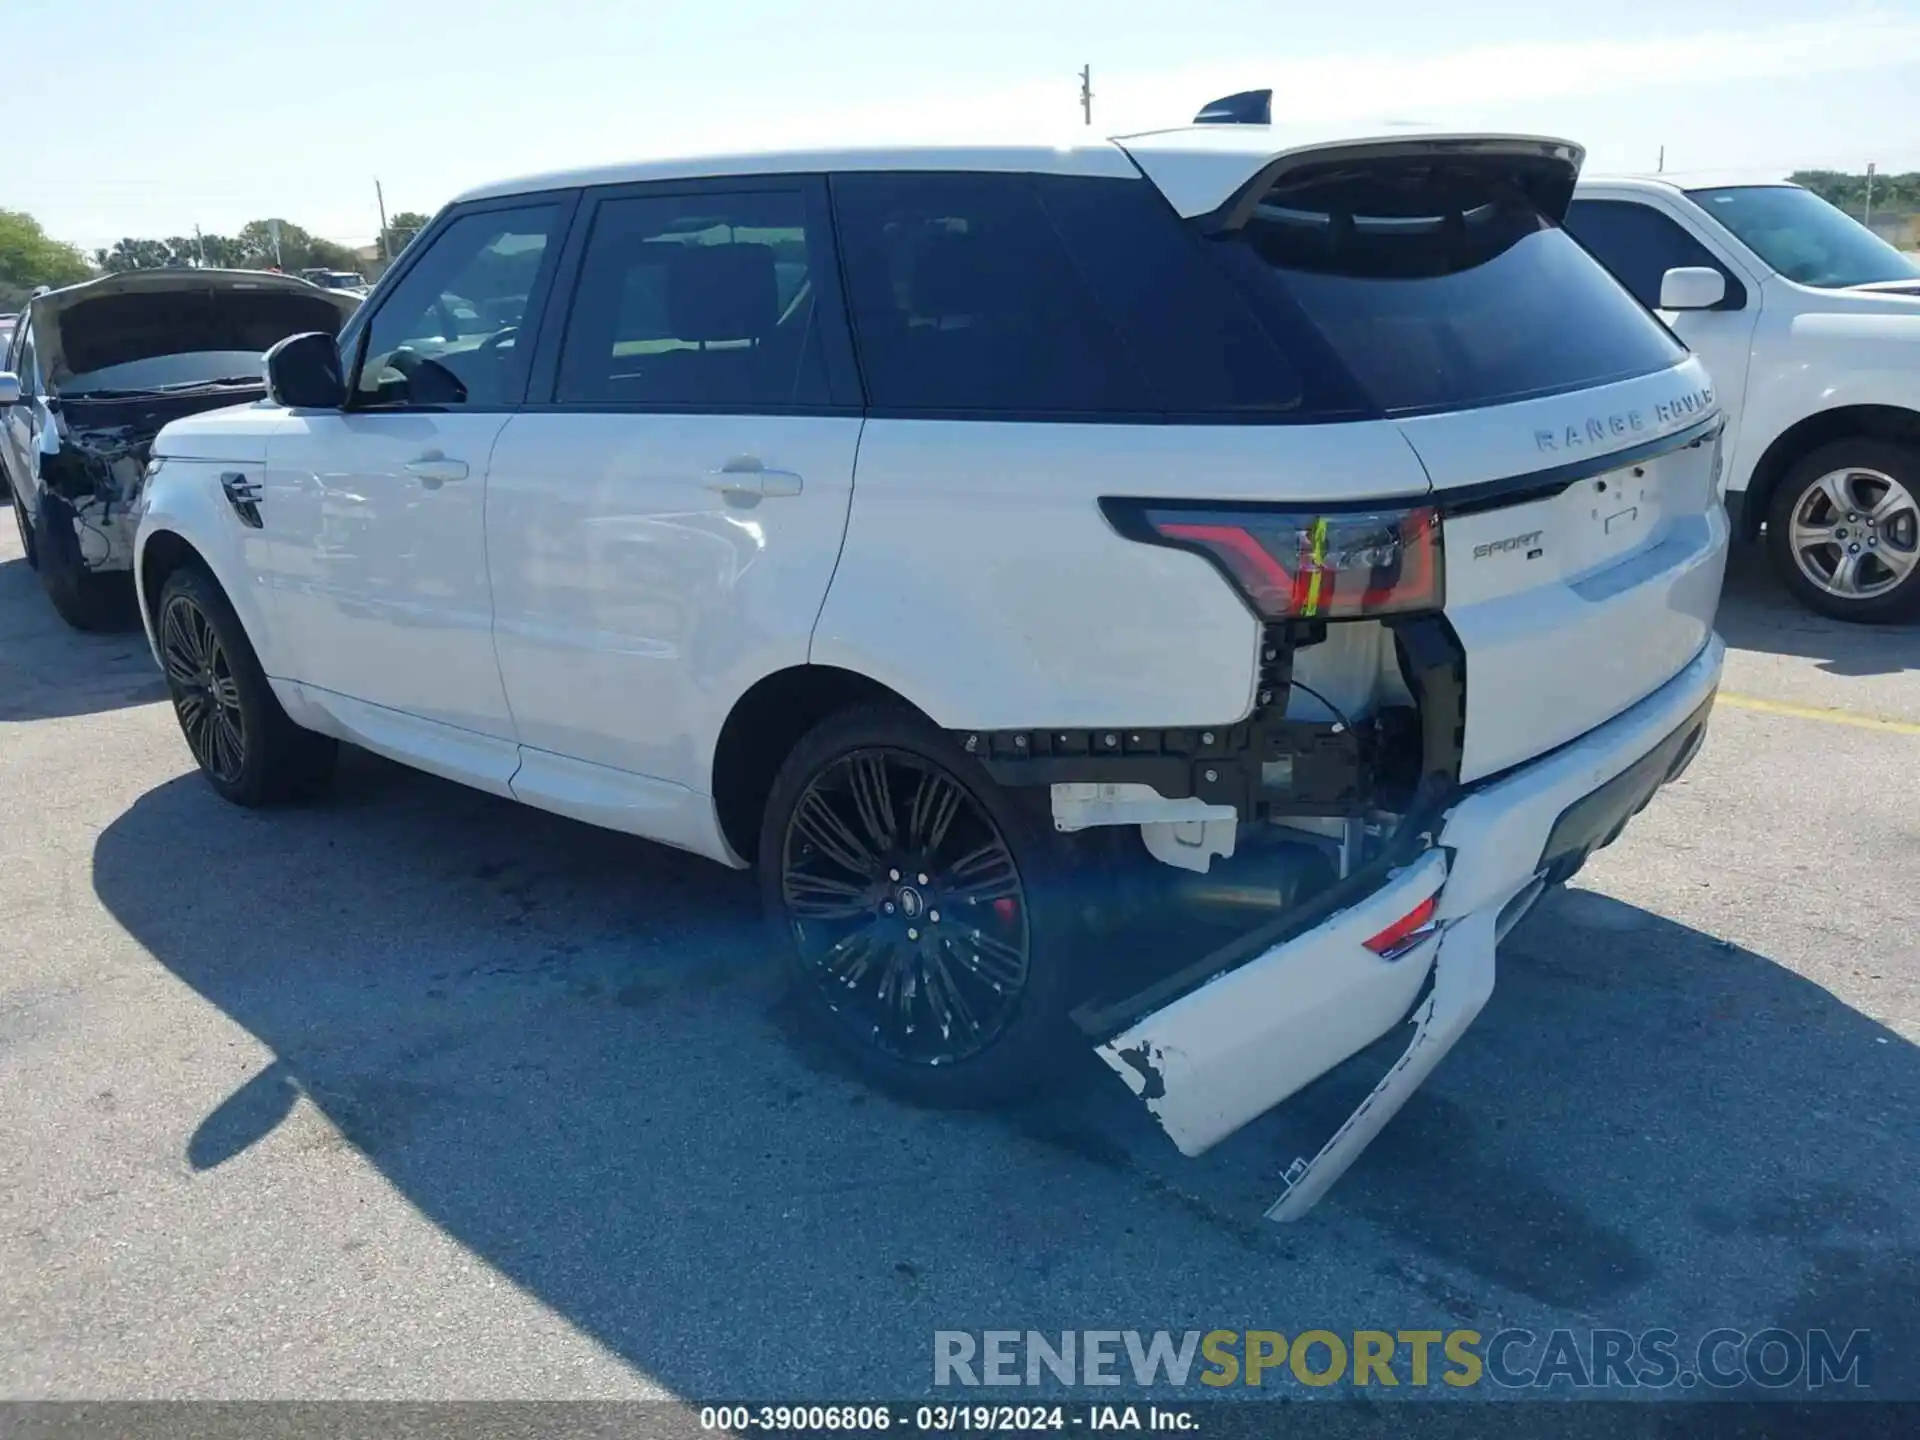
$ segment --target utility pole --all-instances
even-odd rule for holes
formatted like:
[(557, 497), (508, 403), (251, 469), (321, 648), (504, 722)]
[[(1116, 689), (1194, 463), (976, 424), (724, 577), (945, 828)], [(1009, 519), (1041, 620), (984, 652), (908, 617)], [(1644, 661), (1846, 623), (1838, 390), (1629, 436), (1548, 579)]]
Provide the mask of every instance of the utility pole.
[(203, 235), (200, 227), (196, 224), (194, 229), (199, 267), (206, 268), (206, 258)]
[(1091, 89), (1091, 69), (1088, 65), (1083, 67), (1080, 76), (1082, 82), (1080, 100), (1083, 109), (1084, 123), (1091, 126), (1091, 104), (1093, 97), (1093, 93)]
[(1872, 162), (1868, 163), (1866, 174), (1864, 215), (1863, 224), (1870, 226), (1872, 209), (1873, 185), (1877, 166)]
[(375, 178), (376, 198), (380, 223), (379, 242), (380, 254), (384, 265), (390, 263), (392, 257), (389, 253), (388, 238), (388, 228), (383, 195), (380, 182)]
[(1664, 173), (1664, 145), (1659, 147), (1659, 153), (1657, 165), (1657, 173)]

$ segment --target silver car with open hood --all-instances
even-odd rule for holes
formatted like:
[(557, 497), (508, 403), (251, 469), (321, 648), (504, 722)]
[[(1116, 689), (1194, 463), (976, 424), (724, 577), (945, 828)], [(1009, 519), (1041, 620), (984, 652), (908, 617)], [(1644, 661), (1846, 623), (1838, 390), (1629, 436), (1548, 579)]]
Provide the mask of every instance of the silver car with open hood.
[(138, 495), (155, 435), (172, 419), (257, 400), (265, 394), (261, 355), (289, 333), (338, 331), (360, 298), (276, 273), (214, 270), (149, 270), (112, 275), (35, 296), (8, 344), (0, 376), (0, 462), (14, 493), (14, 514), (25, 550), (61, 616), (80, 629), (108, 628), (131, 616), (132, 504)]

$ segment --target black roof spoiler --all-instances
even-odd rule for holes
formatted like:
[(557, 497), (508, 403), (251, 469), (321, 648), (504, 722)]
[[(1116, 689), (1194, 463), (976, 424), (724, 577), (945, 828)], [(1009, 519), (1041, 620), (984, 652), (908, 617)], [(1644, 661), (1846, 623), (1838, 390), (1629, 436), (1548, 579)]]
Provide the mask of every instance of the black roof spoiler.
[(1228, 124), (1271, 125), (1272, 89), (1261, 89), (1241, 92), (1212, 101), (1203, 107), (1195, 117), (1194, 124)]

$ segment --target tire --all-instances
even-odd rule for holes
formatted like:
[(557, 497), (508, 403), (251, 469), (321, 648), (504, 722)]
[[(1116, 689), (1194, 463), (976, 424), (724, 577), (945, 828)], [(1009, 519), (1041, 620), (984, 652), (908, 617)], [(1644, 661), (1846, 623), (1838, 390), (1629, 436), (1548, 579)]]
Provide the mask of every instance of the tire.
[(338, 749), (336, 741), (295, 726), (275, 697), (239, 620), (219, 586), (199, 566), (182, 566), (167, 577), (154, 613), (154, 630), (175, 712), (188, 746), (204, 776), (222, 797), (240, 806), (257, 807), (310, 798), (322, 792), (330, 782)]
[(43, 490), (32, 532), (33, 565), (55, 610), (68, 625), (80, 632), (129, 630), (137, 618), (131, 572), (90, 572), (84, 565), (67, 504)]
[(1844, 621), (1878, 624), (1920, 617), (1920, 446), (1861, 437), (1834, 442), (1804, 456), (1785, 475), (1771, 496), (1767, 519), (1767, 547), (1773, 569), (1790, 591), (1810, 610)]
[(1009, 793), (996, 787), (941, 731), (905, 709), (866, 706), (831, 715), (799, 741), (775, 779), (761, 829), (759, 852), (763, 905), (808, 1023), (827, 1037), (866, 1080), (921, 1105), (972, 1107), (1004, 1103), (1039, 1087), (1064, 1052), (1068, 1007), (1077, 997), (1076, 937), (1056, 841)]

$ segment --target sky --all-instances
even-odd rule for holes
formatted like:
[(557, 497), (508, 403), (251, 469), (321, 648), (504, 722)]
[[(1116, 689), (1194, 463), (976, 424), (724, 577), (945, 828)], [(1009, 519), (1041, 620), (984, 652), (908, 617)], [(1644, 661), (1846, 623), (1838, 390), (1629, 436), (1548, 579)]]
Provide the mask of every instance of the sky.
[(1357, 0), (1306, 4), (1224, 0), (817, 0), (779, 5), (766, 0), (519, 0), (331, 0), (293, 5), (281, 0), (4, 0), (15, 62), (0, 73), (0, 92), (14, 141), (0, 170), (0, 206), (32, 212), (52, 234), (91, 250), (123, 237), (230, 231), (273, 214), (350, 245), (377, 235), (376, 178), (390, 210), (433, 211), (464, 187), (511, 175), (648, 156), (898, 140), (1084, 140), (1078, 70), (1093, 66), (1093, 132), (1104, 135), (1184, 124), (1205, 101), (1242, 88), (1273, 87), (1276, 120), (1404, 120), (1562, 135), (1588, 147), (1588, 172), (1655, 169), (1664, 145), (1666, 170), (1775, 179), (1796, 168), (1920, 170), (1920, 0), (1689, 0), (1588, 0), (1579, 6), (1540, 0)]

